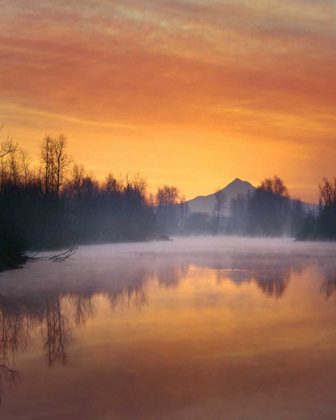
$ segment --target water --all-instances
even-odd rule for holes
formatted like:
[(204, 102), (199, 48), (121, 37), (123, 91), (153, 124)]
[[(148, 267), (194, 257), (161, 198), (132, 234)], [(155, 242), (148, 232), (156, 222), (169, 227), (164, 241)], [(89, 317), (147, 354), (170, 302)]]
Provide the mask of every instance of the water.
[(199, 238), (162, 243), (81, 247), (72, 259), (62, 263), (42, 262), (30, 263), (25, 269), (0, 274), (0, 359), (1, 419), (81, 419), (239, 419), (334, 420), (336, 416), (335, 384), (336, 376), (336, 244), (302, 244), (284, 240), (206, 239)]

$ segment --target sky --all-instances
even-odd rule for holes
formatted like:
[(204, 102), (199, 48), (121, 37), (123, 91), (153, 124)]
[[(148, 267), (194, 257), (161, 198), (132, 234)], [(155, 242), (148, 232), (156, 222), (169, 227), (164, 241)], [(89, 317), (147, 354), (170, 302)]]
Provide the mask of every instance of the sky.
[(0, 0), (0, 124), (4, 125), (0, 138), (12, 137), (35, 158), (38, 153), (38, 145), (46, 134), (55, 135), (63, 133), (68, 137), (70, 154), (102, 180), (107, 173), (133, 175), (139, 172), (148, 179), (149, 191), (155, 191), (160, 184), (177, 185), (187, 198), (214, 193), (214, 188), (222, 188), (237, 177), (257, 185), (264, 177), (276, 174), (284, 179), (292, 195), (311, 202), (318, 202), (318, 185), (324, 176), (331, 178), (335, 175), (336, 149), (336, 0), (95, 0)]

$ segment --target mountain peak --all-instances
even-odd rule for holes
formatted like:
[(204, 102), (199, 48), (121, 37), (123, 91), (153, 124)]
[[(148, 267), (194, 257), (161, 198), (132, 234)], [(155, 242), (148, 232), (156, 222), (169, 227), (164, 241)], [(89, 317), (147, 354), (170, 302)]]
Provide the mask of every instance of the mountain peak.
[[(230, 183), (225, 187), (222, 190), (225, 194), (227, 202), (227, 214), (229, 209), (230, 203), (232, 199), (237, 197), (240, 194), (245, 194), (249, 191), (252, 191), (254, 188), (249, 182), (241, 180), (240, 178), (236, 178)], [(207, 196), (197, 197), (189, 201), (190, 212), (200, 212), (207, 213), (211, 214), (215, 203), (215, 194), (211, 194)]]
[(232, 182), (227, 185), (224, 189), (228, 187), (229, 186), (233, 186), (241, 184), (250, 184), (246, 181), (244, 181), (239, 178), (235, 178)]

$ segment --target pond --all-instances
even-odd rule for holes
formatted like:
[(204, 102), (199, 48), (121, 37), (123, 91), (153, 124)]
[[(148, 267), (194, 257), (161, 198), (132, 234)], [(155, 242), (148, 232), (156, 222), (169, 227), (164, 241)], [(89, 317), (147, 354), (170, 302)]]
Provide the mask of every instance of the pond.
[(336, 418), (336, 266), (336, 243), (297, 243), (287, 239), (275, 240), (232, 238), (175, 238), (174, 242), (156, 242), (141, 244), (98, 245), (79, 248), (72, 258), (62, 263), (42, 261), (27, 264), (25, 268), (0, 274), (0, 419), (70, 420), (103, 419), (259, 419), (327, 420)]

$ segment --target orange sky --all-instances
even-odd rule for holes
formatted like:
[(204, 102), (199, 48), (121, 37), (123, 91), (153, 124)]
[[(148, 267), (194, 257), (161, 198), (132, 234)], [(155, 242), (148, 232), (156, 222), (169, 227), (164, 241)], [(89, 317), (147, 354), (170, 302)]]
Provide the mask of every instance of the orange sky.
[(38, 150), (38, 143), (45, 134), (66, 133), (74, 157), (101, 178), (108, 172), (133, 174), (138, 171), (148, 178), (150, 191), (165, 183), (178, 185), (189, 199), (200, 194), (208, 194), (238, 177), (257, 185), (262, 178), (276, 174), (284, 178), (292, 194), (308, 201), (317, 202), (317, 185), (323, 176), (336, 176), (336, 113), (336, 6), (334, 0), (118, 0), (56, 0), (0, 0), (0, 123), (4, 125), (2, 137), (12, 136), (35, 157)]

